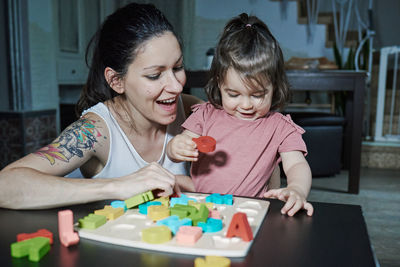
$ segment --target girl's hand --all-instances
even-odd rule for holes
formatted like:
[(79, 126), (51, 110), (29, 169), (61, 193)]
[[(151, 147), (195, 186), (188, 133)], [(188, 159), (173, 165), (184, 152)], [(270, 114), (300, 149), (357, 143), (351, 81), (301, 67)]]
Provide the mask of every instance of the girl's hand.
[(169, 158), (175, 161), (197, 161), (199, 153), (196, 148), (196, 144), (192, 139), (192, 137), (186, 134), (180, 134), (176, 136), (171, 140), (170, 140), (167, 146), (167, 154)]
[(314, 210), (312, 205), (308, 202), (301, 192), (300, 192), (295, 188), (288, 187), (286, 188), (274, 189), (267, 191), (264, 195), (265, 198), (274, 198), (286, 202), (285, 206), (281, 210), (281, 214), (287, 214), (288, 216), (292, 216), (296, 213), (301, 209), (305, 209), (308, 216), (312, 216)]

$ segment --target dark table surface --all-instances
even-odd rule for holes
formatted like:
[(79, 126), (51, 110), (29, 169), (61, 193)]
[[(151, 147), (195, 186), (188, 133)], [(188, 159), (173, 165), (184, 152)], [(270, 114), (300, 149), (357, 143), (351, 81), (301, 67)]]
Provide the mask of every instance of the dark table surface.
[[(303, 211), (292, 218), (279, 213), (283, 203), (276, 200), (271, 200), (270, 208), (248, 254), (245, 258), (231, 258), (231, 266), (365, 266), (375, 266), (374, 258), (361, 207), (356, 205), (333, 204), (314, 202), (315, 214), (310, 218)], [(60, 266), (64, 267), (83, 266), (194, 266), (194, 259), (199, 256), (163, 253), (103, 243), (81, 238), (79, 245), (66, 248), (60, 244), (58, 236), (58, 223), (57, 214), (58, 210), (71, 209), (74, 213), (74, 222), (97, 209), (103, 208), (106, 202), (98, 202), (87, 204), (55, 209), (34, 211), (19, 211), (0, 209), (0, 266)], [(39, 263), (29, 262), (27, 258), (18, 259), (10, 257), (10, 244), (16, 241), (16, 235), (23, 232), (28, 233), (35, 232), (40, 228), (45, 228), (54, 233), (54, 242), (48, 254), (43, 257)]]

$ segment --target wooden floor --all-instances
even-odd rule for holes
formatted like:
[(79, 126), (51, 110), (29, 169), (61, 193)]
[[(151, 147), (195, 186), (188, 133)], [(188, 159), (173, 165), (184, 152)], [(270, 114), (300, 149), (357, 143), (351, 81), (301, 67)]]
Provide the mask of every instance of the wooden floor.
[(360, 205), (362, 208), (373, 248), (380, 266), (385, 267), (400, 266), (400, 171), (396, 170), (369, 169), (365, 168), (361, 170), (360, 191), (359, 195), (350, 194), (346, 193), (348, 178), (348, 173), (344, 171), (334, 177), (320, 178), (314, 178), (311, 192), (309, 198), (310, 201), (335, 203)]

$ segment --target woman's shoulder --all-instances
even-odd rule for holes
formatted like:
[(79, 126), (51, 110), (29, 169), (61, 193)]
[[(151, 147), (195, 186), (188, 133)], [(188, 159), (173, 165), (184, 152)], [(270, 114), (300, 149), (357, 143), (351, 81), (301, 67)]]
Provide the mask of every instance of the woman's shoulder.
[(82, 146), (87, 147), (95, 153), (95, 157), (104, 162), (108, 161), (107, 160), (108, 152), (110, 144), (111, 138), (108, 126), (102, 117), (97, 114), (92, 112), (89, 112), (82, 116), (81, 116), (79, 120), (75, 122), (75, 127), (76, 133), (79, 137)]
[(91, 113), (87, 113), (65, 128), (59, 136), (48, 146), (50, 152), (46, 151), (42, 153), (51, 153), (46, 157), (50, 160), (59, 160), (71, 167), (64, 166), (65, 170), (68, 169), (67, 173), (82, 166), (83, 162), (86, 162), (94, 157), (101, 159), (106, 158), (109, 143), (107, 135), (108, 135), (108, 131), (104, 127), (104, 122), (98, 115)]
[(95, 125), (96, 127), (100, 127), (105, 129), (108, 130), (109, 128), (109, 124), (113, 121), (113, 117), (109, 108), (108, 104), (101, 102), (87, 109), (82, 112), (81, 118), (84, 119), (92, 121)]
[(105, 116), (103, 115), (109, 113), (109, 110), (106, 104), (101, 102), (99, 102), (99, 103), (86, 109), (82, 112), (82, 116), (88, 113), (92, 113), (99, 114), (101, 116)]
[(96, 113), (92, 112), (88, 112), (81, 116), (77, 122), (80, 121), (82, 126), (97, 128), (108, 128), (106, 123), (103, 117)]
[(108, 139), (108, 128), (106, 123), (101, 116), (95, 113), (89, 112), (80, 117), (79, 119), (72, 123), (62, 131), (64, 132), (60, 135), (68, 135), (75, 136), (78, 142), (82, 142), (91, 140), (95, 144), (104, 139)]

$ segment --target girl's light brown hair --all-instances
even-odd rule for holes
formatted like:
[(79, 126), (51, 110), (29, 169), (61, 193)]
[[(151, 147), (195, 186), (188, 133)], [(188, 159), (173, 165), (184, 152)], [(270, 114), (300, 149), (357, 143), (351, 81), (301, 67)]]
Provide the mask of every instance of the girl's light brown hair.
[(220, 84), (224, 82), (228, 69), (232, 68), (240, 74), (247, 85), (252, 88), (265, 88), (272, 83), (273, 91), (271, 110), (277, 110), (283, 108), (288, 98), (288, 84), (285, 72), (283, 55), (278, 43), (269, 30), (266, 24), (256, 17), (243, 13), (232, 19), (227, 23), (220, 38), (211, 67), (210, 74), (210, 78), (205, 88), (209, 100), (217, 109), (222, 107), (221, 96), (219, 88)]

